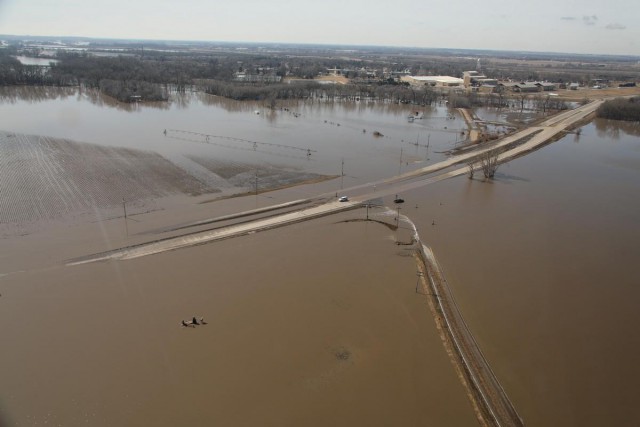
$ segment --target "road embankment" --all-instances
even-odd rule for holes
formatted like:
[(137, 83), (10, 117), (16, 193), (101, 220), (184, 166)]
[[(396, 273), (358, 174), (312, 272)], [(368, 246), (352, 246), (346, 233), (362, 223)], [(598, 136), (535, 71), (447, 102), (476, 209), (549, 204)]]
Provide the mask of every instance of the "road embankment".
[(463, 376), (464, 382), (474, 403), (479, 422), (486, 426), (523, 426), (524, 424), (500, 383), (493, 372), (466, 324), (456, 304), (455, 300), (432, 250), (422, 243), (418, 250), (424, 269), (424, 278), (433, 298), (434, 314), (443, 334), (443, 338), (450, 349), (450, 353)]

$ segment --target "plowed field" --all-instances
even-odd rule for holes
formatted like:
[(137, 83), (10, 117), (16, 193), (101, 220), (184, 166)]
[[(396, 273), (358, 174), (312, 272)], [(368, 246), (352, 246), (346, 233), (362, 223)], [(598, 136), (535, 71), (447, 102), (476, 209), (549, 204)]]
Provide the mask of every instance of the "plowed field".
[[(174, 194), (197, 195), (221, 191), (191, 175), (157, 153), (117, 147), (109, 147), (41, 136), (36, 136), (0, 131), (0, 236), (27, 233), (39, 224), (54, 220), (68, 220), (84, 215), (105, 218), (122, 215), (122, 201), (126, 200), (128, 213), (132, 214), (156, 209), (154, 200)], [(200, 163), (205, 164), (212, 174), (220, 176), (233, 187), (253, 185), (255, 167), (248, 165), (228, 164), (221, 160), (210, 160), (200, 159)], [(279, 173), (262, 171), (260, 188), (309, 180), (308, 173)]]

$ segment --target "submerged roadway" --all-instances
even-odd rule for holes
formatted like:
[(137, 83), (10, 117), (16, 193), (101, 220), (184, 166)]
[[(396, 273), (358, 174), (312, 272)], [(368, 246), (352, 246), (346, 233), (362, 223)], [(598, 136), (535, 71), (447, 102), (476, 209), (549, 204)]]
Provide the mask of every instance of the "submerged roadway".
[[(499, 162), (503, 163), (534, 150), (552, 141), (564, 132), (588, 118), (602, 104), (601, 99), (576, 108), (553, 116), (540, 123), (505, 137), (487, 146), (456, 155), (437, 163), (394, 177), (344, 189), (342, 194), (350, 194), (350, 200), (346, 202), (338, 202), (333, 194), (325, 194), (312, 198), (226, 216), (225, 219), (243, 218), (254, 214), (280, 210), (288, 206), (303, 207), (297, 210), (218, 229), (192, 233), (92, 255), (68, 261), (68, 265), (75, 265), (98, 261), (131, 259), (223, 239), (234, 237), (287, 225), (361, 207), (374, 199), (404, 192), (450, 178), (468, 173), (467, 163), (475, 161), (486, 152), (501, 151), (498, 157)], [(456, 169), (452, 167), (460, 164), (465, 165)], [(216, 218), (209, 221), (216, 222)], [(196, 224), (207, 223), (201, 221)]]
[[(171, 229), (176, 230), (271, 213), (272, 216), (216, 229), (191, 233), (72, 260), (66, 265), (75, 265), (99, 261), (131, 259), (186, 247), (234, 237), (283, 226), (361, 207), (373, 199), (400, 193), (452, 177), (468, 173), (468, 164), (476, 162), (479, 157), (488, 152), (499, 152), (498, 160), (502, 163), (532, 151), (554, 140), (571, 128), (585, 121), (604, 101), (597, 100), (576, 109), (555, 115), (534, 126), (527, 128), (484, 147), (475, 149), (429, 166), (395, 177), (349, 188), (343, 191), (349, 194), (355, 194), (349, 201), (339, 202), (333, 194), (320, 195), (314, 198), (294, 201), (278, 205), (192, 223)], [(423, 275), (432, 291), (436, 322), (441, 322), (445, 340), (455, 352), (454, 361), (463, 370), (466, 383), (474, 403), (479, 409), (478, 419), (482, 425), (499, 426), (523, 426), (523, 422), (483, 355), (460, 313), (433, 252), (425, 245), (418, 241), (425, 274)]]

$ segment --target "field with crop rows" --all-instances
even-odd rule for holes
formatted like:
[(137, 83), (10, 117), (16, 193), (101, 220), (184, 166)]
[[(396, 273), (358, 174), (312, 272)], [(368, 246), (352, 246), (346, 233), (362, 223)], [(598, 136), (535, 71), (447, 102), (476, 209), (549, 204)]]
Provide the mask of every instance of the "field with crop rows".
[(121, 205), (123, 200), (132, 201), (157, 198), (176, 193), (197, 194), (215, 191), (156, 153), (113, 147), (108, 147), (40, 136), (33, 136), (0, 131), (0, 225), (56, 219), (72, 214), (94, 211)]
[(35, 225), (57, 220), (70, 221), (82, 216), (103, 219), (122, 215), (122, 201), (126, 200), (129, 214), (134, 214), (156, 209), (155, 202), (160, 198), (175, 194), (197, 195), (218, 192), (223, 189), (240, 192), (254, 189), (257, 171), (259, 191), (263, 191), (326, 178), (319, 175), (265, 165), (257, 166), (227, 160), (190, 157), (184, 160), (198, 164), (208, 176), (194, 175), (156, 153), (120, 147), (110, 147), (53, 138), (0, 131), (0, 236), (28, 233)]

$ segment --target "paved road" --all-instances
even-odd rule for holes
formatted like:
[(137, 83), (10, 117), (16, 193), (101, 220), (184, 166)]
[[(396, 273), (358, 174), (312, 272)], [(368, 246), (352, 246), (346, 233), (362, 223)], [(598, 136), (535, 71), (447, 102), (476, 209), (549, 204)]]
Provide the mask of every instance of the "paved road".
[[(466, 163), (489, 151), (497, 149), (507, 149), (499, 157), (501, 162), (514, 158), (547, 143), (572, 125), (583, 120), (595, 111), (602, 101), (593, 101), (587, 105), (555, 115), (536, 126), (528, 128), (506, 137), (487, 147), (460, 154), (420, 169), (387, 179), (348, 188), (343, 190), (342, 194), (351, 194), (350, 201), (342, 203), (330, 199), (332, 195), (326, 194), (306, 200), (308, 206), (323, 200), (331, 200), (321, 204), (267, 218), (214, 230), (204, 231), (125, 248), (70, 261), (69, 265), (98, 261), (130, 259), (162, 252), (229, 238), (283, 226), (360, 207), (369, 200), (400, 193), (442, 180), (467, 173)], [(459, 164), (466, 166), (426, 178), (425, 177)], [(251, 215), (253, 211), (237, 213), (236, 217), (245, 217)], [(529, 137), (529, 140), (517, 146), (517, 142)], [(303, 206), (306, 201), (295, 201)], [(275, 205), (274, 210), (280, 207)]]
[[(360, 207), (369, 200), (399, 193), (467, 173), (466, 163), (488, 151), (499, 149), (506, 150), (499, 157), (501, 162), (523, 155), (551, 141), (572, 126), (586, 118), (596, 110), (603, 101), (595, 101), (582, 107), (553, 116), (539, 124), (502, 139), (488, 147), (468, 152), (418, 170), (395, 177), (346, 189), (342, 194), (357, 194), (347, 202), (330, 201), (317, 205), (319, 201), (331, 199), (331, 195), (321, 195), (315, 198), (293, 202), (254, 211), (242, 212), (224, 219), (239, 218), (281, 209), (286, 207), (316, 205), (258, 220), (214, 230), (205, 231), (126, 248), (71, 261), (68, 265), (74, 265), (98, 261), (131, 259), (209, 242), (253, 233), (259, 231), (287, 225)], [(458, 309), (442, 272), (431, 250), (423, 245), (421, 251), (437, 303), (446, 324), (446, 332), (456, 350), (459, 360), (473, 389), (474, 399), (481, 409), (483, 424), (499, 426), (520, 426), (524, 425), (467, 327)], [(465, 166), (428, 177), (427, 176), (458, 164), (465, 164)], [(199, 225), (217, 221), (212, 219), (193, 224)]]

